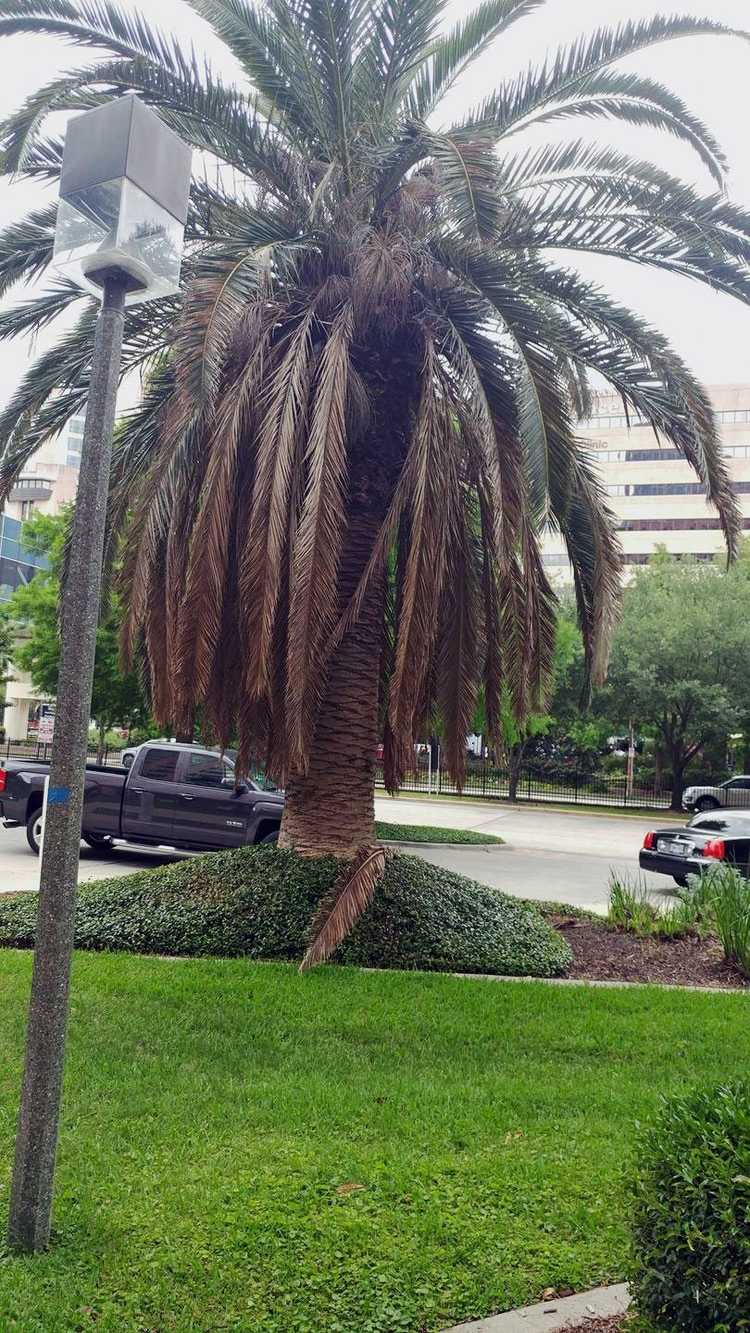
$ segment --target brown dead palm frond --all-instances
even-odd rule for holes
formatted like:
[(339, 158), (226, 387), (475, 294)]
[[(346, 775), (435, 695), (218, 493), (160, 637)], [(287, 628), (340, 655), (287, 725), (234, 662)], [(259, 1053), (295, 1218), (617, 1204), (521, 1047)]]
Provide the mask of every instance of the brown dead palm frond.
[(321, 355), (313, 396), (306, 454), (308, 481), (291, 559), (289, 616), (287, 650), (287, 727), (291, 763), (305, 770), (325, 668), (327, 640), (336, 622), (338, 606), (337, 584), (340, 549), (346, 521), (346, 484), (347, 462), (346, 416), (350, 341), (353, 329), (353, 311), (348, 302), (335, 318)]
[(261, 404), (263, 416), (258, 430), (255, 484), (247, 531), (242, 552), (240, 584), (245, 626), (247, 688), (254, 697), (262, 697), (269, 688), (269, 656), (282, 569), (289, 557), (290, 509), (294, 478), (299, 472), (298, 454), (312, 380), (312, 336), (316, 310), (311, 306), (288, 334), (288, 343), (272, 374)]
[(451, 528), (448, 545), (446, 579), (437, 657), (437, 686), (435, 695), (442, 723), (445, 758), (448, 769), (454, 775), (459, 791), (463, 787), (466, 765), (466, 739), (471, 731), (479, 684), (476, 662), (477, 648), (482, 641), (480, 587), (481, 549), (473, 510), (467, 511), (467, 496), (459, 492), (455, 521)]
[(329, 958), (350, 932), (371, 902), (377, 886), (385, 871), (387, 855), (385, 848), (378, 846), (363, 846), (357, 853), (352, 863), (345, 866), (319, 907), (311, 927), (311, 939), (300, 966), (300, 971), (305, 971)]
[(443, 590), (448, 532), (447, 522), (455, 484), (457, 444), (455, 424), (433, 340), (428, 336), (425, 341), (422, 394), (412, 447), (415, 454), (414, 483), (410, 498), (410, 534), (397, 619), (394, 667), (390, 690), (389, 719), (392, 731), (410, 744), (414, 741), (415, 714), (431, 659), (436, 636), (440, 601)]

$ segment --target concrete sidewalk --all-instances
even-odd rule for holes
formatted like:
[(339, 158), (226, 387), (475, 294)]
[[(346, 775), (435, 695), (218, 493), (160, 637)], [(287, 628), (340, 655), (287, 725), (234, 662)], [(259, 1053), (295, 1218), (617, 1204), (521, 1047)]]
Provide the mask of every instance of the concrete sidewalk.
[(569, 1297), (551, 1300), (477, 1321), (455, 1326), (444, 1333), (558, 1333), (574, 1324), (585, 1323), (587, 1318), (604, 1318), (625, 1313), (629, 1306), (629, 1297), (626, 1283), (598, 1288)]

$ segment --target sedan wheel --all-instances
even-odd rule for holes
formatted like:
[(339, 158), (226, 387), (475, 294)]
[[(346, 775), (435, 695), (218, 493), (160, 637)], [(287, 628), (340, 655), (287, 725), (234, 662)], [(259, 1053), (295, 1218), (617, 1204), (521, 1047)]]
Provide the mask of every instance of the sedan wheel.
[(703, 796), (695, 803), (695, 809), (699, 812), (703, 812), (720, 808), (719, 807), (719, 803), (714, 797), (708, 796)]
[(688, 887), (688, 880), (687, 876), (683, 875), (674, 875), (673, 877), (674, 881), (679, 887), (684, 888)]

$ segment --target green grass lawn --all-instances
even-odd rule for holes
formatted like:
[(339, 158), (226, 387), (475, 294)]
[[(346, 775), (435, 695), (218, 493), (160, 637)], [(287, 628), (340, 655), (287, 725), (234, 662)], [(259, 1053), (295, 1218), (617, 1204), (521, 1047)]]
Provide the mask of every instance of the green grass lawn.
[(417, 825), (396, 824), (383, 822), (376, 822), (376, 831), (378, 838), (385, 841), (474, 845), (501, 844), (505, 841), (499, 836), (469, 830)]
[[(746, 996), (666, 992), (653, 989), (599, 990), (461, 980), (447, 976), (323, 968), (301, 978), (292, 967), (227, 960), (172, 961), (121, 955), (78, 954), (75, 963), (70, 1047), (53, 1251), (33, 1260), (0, 1255), (0, 1329), (33, 1333), (210, 1333), (227, 1330), (255, 1333), (422, 1333), (536, 1298), (546, 1286), (581, 1287), (622, 1276), (627, 1238), (622, 1177), (638, 1119), (654, 1110), (659, 1092), (750, 1070), (750, 1028)], [(31, 956), (7, 950), (0, 957), (0, 1189), (7, 1200)]]

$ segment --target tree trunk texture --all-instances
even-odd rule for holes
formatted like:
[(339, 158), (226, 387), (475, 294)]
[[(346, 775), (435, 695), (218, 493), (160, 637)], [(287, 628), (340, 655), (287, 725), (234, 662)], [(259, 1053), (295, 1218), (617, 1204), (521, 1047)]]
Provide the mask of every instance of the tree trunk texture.
[(676, 762), (673, 757), (672, 766), (672, 792), (670, 808), (675, 811), (682, 811), (682, 794), (684, 787), (684, 765)]
[(518, 785), (520, 779), (523, 754), (523, 748), (515, 744), (510, 749), (508, 758), (509, 770), (509, 800), (515, 803), (517, 796)]
[[(350, 859), (361, 846), (374, 842), (374, 785), (378, 723), (379, 682), (383, 627), (384, 580), (380, 577), (373, 579), (358, 622), (344, 638), (329, 664), (327, 681), (316, 727), (309, 770), (291, 776), (286, 786), (286, 800), (278, 844), (306, 856), (334, 855)], [(361, 515), (353, 519), (342, 553), (340, 612), (347, 606), (369, 556), (378, 525), (377, 516)]]

